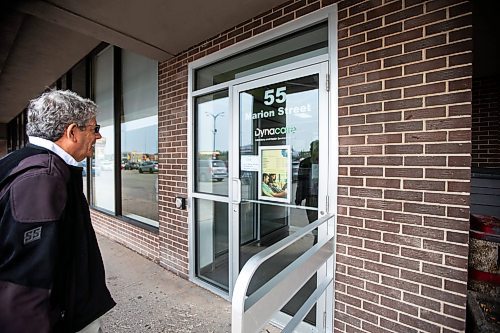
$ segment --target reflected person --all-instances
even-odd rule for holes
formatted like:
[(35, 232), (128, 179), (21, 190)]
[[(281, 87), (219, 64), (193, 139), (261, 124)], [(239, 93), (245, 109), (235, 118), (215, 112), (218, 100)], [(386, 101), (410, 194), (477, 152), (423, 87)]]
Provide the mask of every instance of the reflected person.
[[(296, 192), (295, 203), (297, 205), (302, 205), (302, 203), (305, 199), (305, 206), (313, 209), (306, 209), (306, 211), (309, 223), (315, 222), (318, 218), (318, 213), (317, 209), (318, 205), (318, 190), (319, 170), (318, 166), (319, 160), (319, 140), (311, 141), (310, 148), (310, 156), (302, 160), (299, 165), (298, 174), (298, 180)], [(317, 236), (315, 236), (315, 244), (317, 240)]]

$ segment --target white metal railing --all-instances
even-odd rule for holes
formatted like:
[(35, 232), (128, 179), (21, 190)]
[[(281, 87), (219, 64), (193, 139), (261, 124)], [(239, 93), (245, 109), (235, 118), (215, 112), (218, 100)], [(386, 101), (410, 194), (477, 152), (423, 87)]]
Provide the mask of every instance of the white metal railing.
[[(267, 248), (250, 258), (244, 266), (239, 275), (235, 284), (232, 300), (232, 333), (253, 333), (257, 332), (270, 322), (274, 314), (278, 312), (302, 287), (334, 254), (334, 214), (327, 214), (316, 221), (307, 225), (291, 235)], [(250, 295), (246, 296), (251, 281), (258, 268), (266, 261), (304, 236), (326, 223), (326, 233), (322, 232), (318, 242), (261, 287)], [(333, 268), (325, 270), (325, 274), (321, 274), (318, 279), (317, 287), (293, 317), (282, 330), (282, 332), (292, 332), (302, 321), (310, 310), (333, 283)]]

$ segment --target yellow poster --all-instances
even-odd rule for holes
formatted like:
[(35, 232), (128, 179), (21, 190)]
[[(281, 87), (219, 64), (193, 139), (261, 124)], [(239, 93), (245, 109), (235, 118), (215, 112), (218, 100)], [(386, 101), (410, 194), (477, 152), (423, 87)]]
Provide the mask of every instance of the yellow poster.
[(259, 175), (260, 179), (259, 188), (259, 199), (288, 203), (290, 202), (290, 190), (289, 186), (291, 171), (291, 151), (290, 146), (267, 146), (263, 147), (260, 147), (260, 170)]

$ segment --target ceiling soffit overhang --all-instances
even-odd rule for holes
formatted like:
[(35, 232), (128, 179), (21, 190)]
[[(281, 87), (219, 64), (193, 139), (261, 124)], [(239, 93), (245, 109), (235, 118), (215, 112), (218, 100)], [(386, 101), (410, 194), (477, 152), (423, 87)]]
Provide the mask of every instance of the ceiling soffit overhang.
[(30, 99), (34, 98), (53, 83), (70, 68), (96, 47), (101, 41), (80, 34), (71, 30), (43, 21), (31, 16), (26, 15), (19, 29), (14, 42), (9, 48), (8, 53), (0, 74), (0, 123), (7, 123), (24, 109)]
[(0, 24), (0, 32), (8, 31), (0, 40), (2, 44), (0, 48), (0, 123), (8, 122), (23, 110), (29, 100), (40, 93), (103, 41), (159, 61), (164, 61), (208, 39), (269, 10), (285, 2), (284, 0), (193, 0), (188, 2), (157, 0), (140, 1), (128, 0), (54, 0), (48, 1), (28, 0), (26, 1), (10, 1), (11, 8), (2, 9)]
[(133, 35), (118, 31), (106, 26), (105, 22), (98, 22), (59, 6), (43, 1), (32, 1), (22, 3), (15, 8), (21, 12), (74, 31), (86, 36), (115, 45), (124, 49), (134, 51), (152, 59), (163, 61), (173, 56), (173, 55), (160, 48), (145, 41), (137, 39)]

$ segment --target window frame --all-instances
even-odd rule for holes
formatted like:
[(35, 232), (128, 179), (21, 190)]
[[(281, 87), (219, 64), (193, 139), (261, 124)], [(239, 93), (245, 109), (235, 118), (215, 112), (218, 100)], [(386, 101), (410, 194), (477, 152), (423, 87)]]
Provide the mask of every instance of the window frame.
[[(114, 169), (114, 184), (113, 188), (115, 196), (114, 206), (116, 212), (112, 212), (94, 205), (94, 199), (92, 195), (91, 166), (92, 158), (87, 158), (87, 196), (90, 208), (100, 213), (110, 216), (124, 222), (157, 234), (159, 233), (159, 227), (122, 215), (122, 191), (121, 168), (121, 120), (121, 112), (123, 105), (121, 96), (122, 92), (122, 49), (116, 46), (110, 45), (106, 43), (102, 43), (85, 58), (86, 64), (86, 86), (87, 98), (95, 99), (94, 74), (94, 57), (108, 48), (112, 48), (113, 56), (113, 117), (114, 139), (114, 157), (113, 161)], [(114, 98), (119, 95), (121, 98)]]

